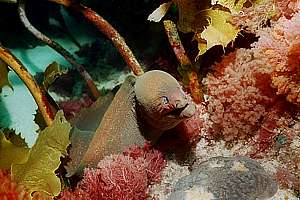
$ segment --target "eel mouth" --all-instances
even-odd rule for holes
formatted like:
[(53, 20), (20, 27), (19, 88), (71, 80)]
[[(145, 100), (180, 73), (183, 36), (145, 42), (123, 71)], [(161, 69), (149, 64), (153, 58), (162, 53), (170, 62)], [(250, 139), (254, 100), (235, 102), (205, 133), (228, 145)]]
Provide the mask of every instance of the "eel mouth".
[(193, 116), (195, 114), (196, 108), (195, 104), (191, 103), (191, 104), (188, 103), (182, 107), (178, 108), (176, 108), (166, 114), (167, 115), (177, 118), (189, 118)]
[(179, 118), (189, 118), (193, 116), (194, 116), (194, 115), (196, 111), (196, 105), (193, 103), (189, 104), (187, 104), (182, 111), (179, 116), (181, 117)]

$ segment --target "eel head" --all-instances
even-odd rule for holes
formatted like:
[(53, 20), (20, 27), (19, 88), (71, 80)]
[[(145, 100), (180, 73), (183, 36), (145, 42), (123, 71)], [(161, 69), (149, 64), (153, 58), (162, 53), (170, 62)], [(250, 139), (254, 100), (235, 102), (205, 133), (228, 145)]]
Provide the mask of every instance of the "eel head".
[(154, 71), (149, 71), (137, 78), (135, 85), (135, 92), (136, 96), (137, 104), (141, 107), (143, 116), (147, 122), (153, 127), (164, 131), (173, 128), (183, 120), (183, 119), (188, 118), (193, 116), (196, 108), (194, 104), (183, 91), (181, 87), (175, 78), (169, 74), (165, 72), (158, 70), (152, 70)]

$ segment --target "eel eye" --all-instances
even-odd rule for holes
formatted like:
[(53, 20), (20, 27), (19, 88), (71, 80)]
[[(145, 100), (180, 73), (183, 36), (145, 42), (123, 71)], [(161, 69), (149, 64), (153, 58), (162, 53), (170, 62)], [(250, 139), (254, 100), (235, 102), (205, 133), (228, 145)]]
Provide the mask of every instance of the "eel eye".
[(169, 100), (168, 97), (164, 96), (162, 98), (162, 102), (164, 105), (169, 104)]

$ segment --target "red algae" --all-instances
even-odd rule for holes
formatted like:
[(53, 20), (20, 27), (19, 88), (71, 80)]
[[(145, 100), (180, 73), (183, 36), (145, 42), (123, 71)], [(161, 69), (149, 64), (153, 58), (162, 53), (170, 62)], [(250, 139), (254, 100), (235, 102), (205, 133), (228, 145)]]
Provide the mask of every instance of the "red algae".
[(92, 105), (93, 102), (91, 98), (87, 96), (82, 97), (84, 98), (74, 100), (62, 101), (58, 103), (61, 108), (62, 109), (63, 109), (66, 119), (72, 119), (75, 115), (76, 113), (81, 112), (79, 111), (83, 108), (86, 108)]
[(160, 171), (165, 167), (166, 163), (162, 155), (159, 151), (152, 149), (147, 145), (143, 148), (135, 146), (129, 148), (121, 155), (112, 155), (107, 157), (100, 162), (99, 163), (97, 168), (89, 168), (85, 169), (84, 176), (77, 186), (74, 191), (68, 190), (64, 190), (61, 194), (59, 199), (67, 199), (106, 200), (126, 199), (127, 200), (139, 200), (146, 199), (149, 195), (147, 194), (149, 185), (160, 180)]
[(22, 186), (13, 181), (9, 172), (5, 170), (0, 170), (0, 181), (1, 179), (0, 186), (0, 199), (5, 200), (16, 200), (20, 199), (25, 200), (29, 200), (29, 194), (26, 189)]

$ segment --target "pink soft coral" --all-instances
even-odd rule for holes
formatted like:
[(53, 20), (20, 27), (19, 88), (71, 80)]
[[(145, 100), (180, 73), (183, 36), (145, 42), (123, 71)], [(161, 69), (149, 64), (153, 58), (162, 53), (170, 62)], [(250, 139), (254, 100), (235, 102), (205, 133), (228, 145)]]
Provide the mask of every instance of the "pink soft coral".
[[(291, 19), (286, 19), (283, 15), (278, 21), (274, 27), (261, 29), (258, 32), (259, 38), (258, 42), (254, 43), (252, 49), (239, 49), (232, 53), (224, 57), (222, 61), (214, 66), (212, 73), (208, 75), (204, 82), (207, 87), (209, 98), (207, 105), (209, 116), (209, 120), (213, 123), (206, 130), (209, 136), (221, 136), (228, 141), (236, 138), (241, 139), (253, 135), (259, 135), (258, 139), (261, 141), (266, 141), (274, 138), (274, 129), (279, 126), (277, 122), (281, 115), (289, 111), (279, 107), (293, 107), (283, 100), (283, 98), (299, 107), (300, 105), (300, 13), (295, 12)], [(267, 145), (261, 145), (263, 150)]]
[(265, 52), (261, 52), (257, 47), (250, 49), (239, 49), (223, 58), (222, 62), (215, 65), (213, 73), (209, 74), (204, 81), (207, 87), (209, 97), (207, 103), (208, 120), (204, 123), (205, 133), (208, 138), (214, 139), (220, 137), (227, 141), (232, 141), (236, 139), (244, 139), (255, 136), (255, 140), (254, 145), (257, 146), (257, 152), (263, 152), (272, 146), (277, 135), (275, 128), (287, 126), (284, 124), (280, 123), (280, 119), (288, 121), (293, 114), (294, 106), (278, 95), (272, 85), (273, 66), (268, 56)]
[(23, 186), (19, 185), (12, 180), (9, 172), (4, 170), (0, 170), (0, 181), (1, 179), (0, 186), (0, 199), (7, 200), (18, 200), (20, 199), (25, 200), (29, 200), (29, 195), (25, 188)]
[(300, 106), (300, 13), (297, 13), (289, 20), (284, 17), (278, 20), (275, 26), (269, 29), (265, 29), (260, 31), (260, 39), (254, 46), (268, 58), (268, 64), (272, 69), (271, 77), (272, 83), (274, 88), (277, 88), (277, 95), (286, 95), (287, 100), (293, 103), (298, 106)]
[(147, 147), (143, 148), (139, 147), (131, 147), (125, 151), (123, 155), (113, 155), (102, 160), (98, 165), (98, 169), (86, 169), (85, 171), (83, 180), (79, 183), (75, 191), (65, 190), (61, 195), (61, 199), (74, 199), (97, 200), (145, 200), (148, 196), (147, 191), (148, 185), (160, 179), (160, 171), (164, 168), (166, 163), (161, 154), (156, 150), (152, 150)]
[(214, 136), (223, 135), (225, 140), (232, 140), (236, 138), (242, 139), (254, 134), (260, 124), (261, 118), (266, 114), (268, 107), (270, 107), (274, 101), (274, 95), (270, 86), (270, 76), (271, 68), (266, 65), (266, 60), (255, 51), (243, 49), (240, 49), (235, 52), (230, 54), (223, 59), (221, 63), (216, 64), (214, 70), (216, 71), (212, 74), (209, 74), (205, 80), (210, 98), (207, 106), (210, 120), (213, 122), (211, 131), (209, 132)]

